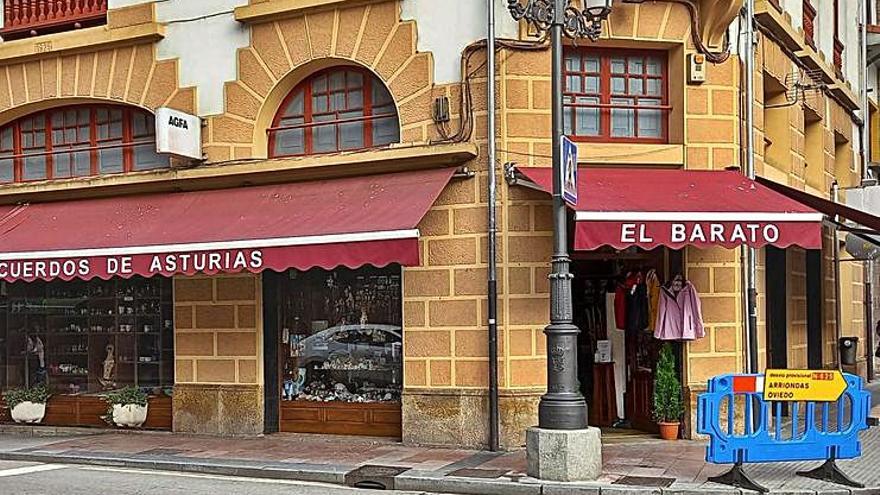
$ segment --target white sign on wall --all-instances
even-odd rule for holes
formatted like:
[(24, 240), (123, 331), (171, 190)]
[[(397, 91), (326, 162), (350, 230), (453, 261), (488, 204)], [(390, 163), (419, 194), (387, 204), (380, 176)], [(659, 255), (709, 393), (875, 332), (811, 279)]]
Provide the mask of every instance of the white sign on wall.
[(201, 119), (196, 116), (168, 108), (163, 107), (157, 109), (155, 115), (157, 152), (170, 154), (200, 160), (202, 159)]

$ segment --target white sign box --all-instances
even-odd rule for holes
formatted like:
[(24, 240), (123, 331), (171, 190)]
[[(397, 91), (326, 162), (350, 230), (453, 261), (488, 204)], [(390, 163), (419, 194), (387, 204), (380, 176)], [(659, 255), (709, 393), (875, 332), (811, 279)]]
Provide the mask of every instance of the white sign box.
[(201, 121), (199, 117), (168, 108), (163, 107), (157, 109), (155, 115), (157, 152), (171, 154), (198, 160), (202, 159)]

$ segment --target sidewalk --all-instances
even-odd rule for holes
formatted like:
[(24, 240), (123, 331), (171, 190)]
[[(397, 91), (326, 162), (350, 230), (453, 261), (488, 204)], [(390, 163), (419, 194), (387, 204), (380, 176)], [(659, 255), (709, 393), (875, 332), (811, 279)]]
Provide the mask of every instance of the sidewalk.
[[(259, 438), (231, 439), (162, 433), (135, 433), (71, 430), (69, 437), (40, 437), (41, 433), (57, 434), (59, 430), (48, 428), (34, 428), (31, 436), (22, 436), (22, 428), (0, 427), (0, 459), (57, 463), (81, 463), (255, 477), (290, 479), (353, 485), (360, 480), (378, 482), (390, 489), (444, 493), (518, 495), (735, 494), (741, 491), (705, 481), (707, 477), (724, 472), (728, 467), (705, 464), (704, 443), (689, 441), (665, 442), (644, 437), (622, 439), (608, 434), (603, 451), (603, 475), (597, 482), (570, 484), (540, 482), (525, 476), (525, 452), (495, 453), (465, 450), (407, 446), (382, 439), (280, 434)], [(873, 428), (864, 434), (865, 455), (857, 460), (839, 462), (841, 467), (854, 478), (873, 488), (857, 490), (795, 476), (796, 471), (819, 466), (818, 462), (749, 465), (745, 468), (759, 482), (779, 493), (804, 495), (829, 494), (880, 494), (880, 428)], [(380, 465), (383, 469), (361, 468)]]

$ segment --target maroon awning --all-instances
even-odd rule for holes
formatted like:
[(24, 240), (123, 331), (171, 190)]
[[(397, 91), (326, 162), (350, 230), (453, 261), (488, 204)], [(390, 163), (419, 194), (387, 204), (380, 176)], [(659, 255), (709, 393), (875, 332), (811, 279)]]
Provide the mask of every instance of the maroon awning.
[(450, 180), (454, 169), (440, 169), (369, 176), (219, 190), (143, 195), (0, 207), (0, 278), (9, 282), (23, 280), (79, 279), (184, 274), (299, 269), (388, 264), (419, 265), (418, 231), (416, 226)]
[(815, 195), (783, 185), (765, 178), (758, 177), (757, 181), (761, 184), (825, 214), (830, 217), (840, 216), (873, 231), (880, 233), (880, 218), (874, 215)]
[[(729, 248), (744, 245), (756, 247), (771, 245), (784, 248), (795, 244), (809, 250), (821, 248), (822, 238), (821, 223), (824, 216), (814, 209), (764, 186), (734, 171), (692, 171), (650, 168), (580, 168), (578, 175), (578, 203), (575, 209), (575, 250), (591, 250), (606, 246), (622, 249), (635, 246), (646, 249), (662, 246), (678, 249), (687, 246), (705, 247), (720, 246)], [(550, 168), (517, 168), (519, 172), (548, 193), (552, 188), (552, 176)]]

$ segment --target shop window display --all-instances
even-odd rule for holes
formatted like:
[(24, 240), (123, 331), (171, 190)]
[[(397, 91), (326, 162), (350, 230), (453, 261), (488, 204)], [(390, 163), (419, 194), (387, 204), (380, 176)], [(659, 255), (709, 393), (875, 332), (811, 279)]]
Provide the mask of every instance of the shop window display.
[(280, 359), (282, 379), (281, 400), (295, 402), (372, 403), (399, 403), (402, 384), (401, 276), (399, 267), (376, 268), (365, 267), (356, 270), (338, 269), (331, 272), (317, 269), (306, 272), (290, 271), (285, 279), (281, 294), (281, 336)]
[(0, 389), (30, 386), (46, 383), (56, 395), (79, 395), (98, 394), (130, 385), (137, 386), (151, 393), (170, 395), (173, 382), (173, 336), (171, 280), (157, 277), (152, 279), (136, 278), (128, 280), (14, 283), (0, 286), (0, 307), (3, 313), (0, 323)]

